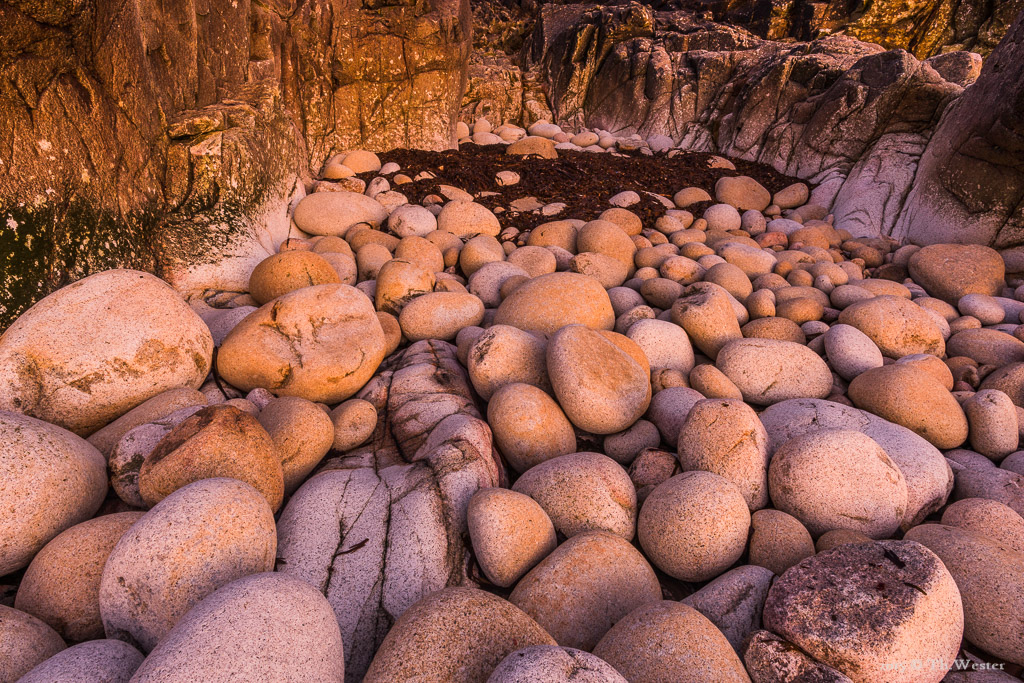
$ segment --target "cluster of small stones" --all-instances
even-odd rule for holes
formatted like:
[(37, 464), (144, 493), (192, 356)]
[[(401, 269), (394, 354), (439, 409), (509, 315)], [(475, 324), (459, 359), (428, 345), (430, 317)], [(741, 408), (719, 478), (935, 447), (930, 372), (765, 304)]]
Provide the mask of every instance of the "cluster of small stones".
[[(1018, 450), (1024, 418), (1024, 285), (1005, 274), (1021, 270), (987, 247), (943, 244), (921, 248), (843, 234), (801, 183), (772, 194), (750, 177), (723, 177), (713, 188), (681, 187), (654, 225), (645, 225), (623, 197), (596, 220), (556, 219), (521, 235), (503, 230), (499, 217), (456, 187), (414, 206), (398, 191), (410, 177), (366, 150), (332, 157), (315, 189), (294, 206), (295, 235), (252, 271), (249, 292), (188, 303), (153, 275), (123, 270), (98, 273), (52, 294), (21, 316), (0, 339), (0, 570), (18, 583), (13, 606), (0, 606), (0, 681), (358, 680), (364, 671), (345, 671), (347, 642), (321, 583), (275, 565), (281, 529), (275, 514), (303, 495), (321, 497), (330, 471), (315, 473), (323, 457), (377, 444), (379, 408), (361, 390), (400, 349), (451, 350), (468, 378), (478, 402), (512, 486), (478, 488), (445, 523), (465, 526), (480, 583), (432, 591), (399, 613), (364, 674), (367, 681), (675, 681), (835, 681), (917, 683), (982, 680), (949, 669), (987, 668), (985, 681), (1018, 680), (1005, 671), (1024, 665), (1024, 453)], [(558, 145), (613, 149), (599, 131), (567, 135), (549, 124), (492, 130), (477, 121), (474, 142), (508, 141), (508, 154), (556, 155)], [(420, 582), (358, 561), (363, 542), (343, 551), (359, 582)], [(447, 438), (440, 428), (401, 448), (410, 461)], [(437, 396), (403, 417), (413, 423), (444, 402)], [(306, 545), (335, 545), (308, 524)], [(699, 217), (687, 209), (711, 201)]]
[[(639, 152), (646, 155), (662, 152), (674, 153), (675, 142), (667, 136), (654, 134), (645, 140), (638, 133), (623, 137), (600, 129), (585, 129), (575, 133), (564, 132), (561, 127), (545, 120), (535, 122), (527, 129), (506, 123), (494, 129), (488, 119), (481, 117), (471, 125), (458, 121), (456, 135), (460, 144), (471, 142), (478, 145), (483, 145), (520, 143), (520, 154), (528, 150), (545, 158), (553, 158), (551, 149), (608, 153)], [(530, 138), (529, 142), (524, 142), (525, 138)], [(549, 140), (550, 144), (542, 141)]]

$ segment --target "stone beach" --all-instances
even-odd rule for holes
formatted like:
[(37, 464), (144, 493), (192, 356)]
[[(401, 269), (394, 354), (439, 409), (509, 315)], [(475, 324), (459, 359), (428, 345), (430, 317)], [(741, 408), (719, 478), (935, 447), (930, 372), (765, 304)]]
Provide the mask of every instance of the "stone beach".
[[(790, 10), (776, 9), (765, 39), (715, 21), (761, 22), (731, 10), (546, 4), (528, 26), (516, 24), (526, 5), (472, 6), (501, 50), (520, 49), (516, 68), (472, 41), (468, 3), (453, 1), (405, 8), (365, 6), (350, 40), (378, 48), (366, 12), (399, 33), (405, 79), (434, 74), (412, 97), (422, 114), (318, 114), (364, 131), (356, 138), (298, 130), (282, 154), (275, 89), (260, 109), (226, 96), (171, 123), (173, 141), (162, 189), (181, 221), (162, 224), (151, 261), (112, 257), (67, 270), (30, 300), (1, 307), (0, 391), (0, 683), (328, 682), (349, 683), (995, 683), (1024, 677), (1024, 242), (1016, 213), (1024, 199), (1020, 127), (998, 104), (1000, 139), (974, 137), (984, 163), (1006, 170), (992, 196), (961, 193), (972, 165), (950, 180), (940, 170), (970, 147), (951, 141), (970, 101), (1007, 87), (1006, 65), (1024, 77), (1024, 11), (1014, 24), (993, 9), (969, 37), (892, 31), (891, 40), (921, 57), (861, 41), (883, 39), (852, 15), (835, 30), (814, 13), (819, 39), (805, 43)], [(289, 80), (274, 46), (292, 20), (252, 9), (249, 69), (261, 83)], [(697, 54), (735, 56), (711, 93), (701, 70), (691, 112), (677, 102)], [(837, 147), (857, 106), (886, 123), (867, 135), (871, 148)], [(16, 11), (55, 28), (86, 11), (43, 3)], [(365, 83), (378, 77), (338, 55), (318, 65), (336, 79)], [(288, 108), (322, 106), (308, 75), (284, 87)], [(312, 34), (288, 33), (297, 56), (334, 20), (300, 7)], [(228, 87), (230, 68), (199, 62), (198, 89)], [(240, 189), (228, 175), (262, 172), (272, 190)], [(793, 99), (759, 88), (784, 66)], [(254, 149), (288, 167), (241, 171)], [(399, 95), (338, 90), (333, 101), (385, 98)], [(146, 192), (131, 181), (124, 187), (124, 207)], [(191, 215), (194, 191), (217, 199)], [(448, 55), (465, 42), (463, 71)], [(147, 52), (169, 47), (148, 35)], [(760, 54), (763, 74), (744, 60)], [(978, 7), (955, 0), (963, 17)]]
[[(845, 233), (804, 183), (684, 152), (653, 152), (646, 141), (628, 137), (591, 151), (560, 139), (591, 139), (537, 123), (530, 130), (501, 125), (502, 144), (448, 154), (351, 152), (331, 159), (310, 194), (294, 204), (290, 236), (251, 272), (249, 290), (186, 300), (151, 276), (123, 269), (96, 273), (27, 310), (0, 339), (3, 566), (12, 600), (0, 620), (11, 654), (0, 658), (0, 681), (76, 665), (139, 681), (218, 680), (241, 670), (283, 681), (314, 670), (318, 680), (545, 681), (939, 681), (965, 655), (1012, 672), (1023, 667), (1024, 531), (1020, 438), (1024, 423), (1016, 373), (1024, 362), (1023, 279), (991, 248), (945, 244), (925, 248)], [(551, 165), (580, 154), (606, 156), (609, 163), (680, 163), (682, 185), (670, 177), (643, 194), (593, 176), (586, 206), (567, 196), (562, 209), (549, 211), (555, 191), (529, 203), (530, 164)], [(493, 189), (446, 184), (445, 167), (456, 159), (462, 174), (490, 172)], [(79, 304), (131, 318), (133, 332), (108, 343), (110, 321)], [(238, 631), (219, 648), (201, 634), (223, 621)], [(82, 332), (58, 345), (61, 320), (75, 320)], [(703, 169), (704, 187), (685, 185), (686, 168)], [(947, 278), (947, 260), (979, 264)], [(389, 191), (352, 192), (352, 179)]]

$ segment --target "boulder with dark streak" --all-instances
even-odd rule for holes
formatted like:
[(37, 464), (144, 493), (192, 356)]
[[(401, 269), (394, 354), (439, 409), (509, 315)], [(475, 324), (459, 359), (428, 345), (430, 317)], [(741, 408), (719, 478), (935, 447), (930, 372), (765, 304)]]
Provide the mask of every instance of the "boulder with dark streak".
[(340, 621), (346, 654), (346, 681), (360, 681), (385, 635), (404, 610), (429, 593), (448, 586), (472, 585), (467, 574), (469, 555), (466, 515), (469, 499), (477, 489), (507, 483), (503, 466), (493, 446), (490, 428), (481, 417), (466, 374), (456, 357), (454, 345), (434, 340), (415, 343), (383, 365), (380, 373), (357, 395), (376, 406), (379, 416), (377, 429), (368, 445), (330, 460), (292, 496), (279, 521), (279, 546), (277, 570), (303, 578), (326, 594)]

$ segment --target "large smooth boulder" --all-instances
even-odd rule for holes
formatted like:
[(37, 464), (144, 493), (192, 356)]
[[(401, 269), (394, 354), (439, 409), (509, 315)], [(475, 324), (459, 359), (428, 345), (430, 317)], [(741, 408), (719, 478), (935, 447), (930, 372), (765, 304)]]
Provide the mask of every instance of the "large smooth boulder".
[(687, 415), (678, 439), (678, 458), (683, 471), (696, 470), (708, 471), (726, 478), (738, 487), (751, 511), (765, 507), (769, 500), (767, 475), (768, 467), (767, 434), (753, 409), (739, 399), (710, 399), (696, 402)]
[(100, 582), (99, 605), (104, 628), (108, 636), (124, 640), (149, 653), (190, 609), (215, 590), (243, 576), (273, 569), (277, 544), (273, 514), (263, 495), (247, 484), (232, 479), (216, 478), (198, 481), (179, 489), (160, 502), (122, 536), (107, 559)]
[(387, 212), (380, 203), (368, 196), (352, 192), (339, 191), (337, 192), (319, 192), (306, 196), (296, 204), (292, 219), (300, 230), (313, 235), (335, 236), (344, 238), (351, 228), (358, 225), (366, 225), (377, 228), (387, 219)]
[(963, 631), (963, 610), (957, 584), (938, 556), (920, 544), (910, 541), (884, 541), (860, 544), (846, 544), (802, 561), (777, 580), (769, 591), (763, 614), (765, 628), (785, 638), (809, 655), (849, 676), (856, 683), (869, 683), (882, 680), (897, 683), (939, 683), (957, 656)]
[(131, 680), (135, 683), (185, 683), (194, 681), (235, 680), (293, 681), (304, 680), (340, 683), (345, 680), (343, 644), (338, 625), (330, 606), (317, 590), (301, 580), (278, 573), (257, 573), (231, 582), (207, 596), (186, 613), (150, 654)]
[(749, 678), (739, 658), (724, 636), (713, 623), (693, 608), (675, 601), (664, 600), (643, 605), (621, 619), (607, 632), (593, 650), (594, 654), (612, 665), (631, 683), (699, 683), (710, 680), (725, 683), (749, 683)]
[(386, 340), (372, 303), (361, 292), (347, 285), (327, 284), (297, 290), (266, 304), (239, 323), (226, 338), (218, 352), (217, 369), (226, 381), (245, 392), (262, 387), (280, 396), (297, 396), (317, 402), (338, 403), (358, 392), (373, 375), (386, 353)]
[(544, 645), (535, 645), (518, 650), (507, 656), (494, 670), (488, 678), (486, 683), (535, 683), (540, 680), (549, 683), (627, 683), (625, 679), (610, 665), (592, 654), (573, 648)]
[(419, 680), (441, 683), (471, 683), (484, 680), (506, 656), (523, 647), (534, 645), (555, 645), (551, 636), (523, 611), (500, 597), (472, 588), (453, 587), (435, 592), (416, 603), (402, 614), (381, 644), (364, 679), (365, 683), (384, 683)]
[(638, 607), (661, 599), (661, 591), (656, 575), (644, 556), (622, 537), (603, 531), (591, 531), (577, 535), (564, 542), (521, 579), (508, 599), (532, 617), (561, 645), (590, 651), (616, 622)]
[(895, 359), (914, 354), (929, 354), (941, 356), (946, 348), (941, 331), (933, 318), (921, 307), (902, 297), (889, 295), (882, 295), (860, 301), (844, 308), (839, 317), (839, 322), (858, 329), (873, 341), (885, 356)]
[(87, 441), (64, 429), (21, 414), (0, 411), (0, 511), (0, 576), (27, 566), (37, 552), (62, 531), (93, 516), (102, 503), (107, 492), (106, 464), (102, 455)]
[(305, 580), (325, 593), (338, 618), (346, 651), (346, 675), (351, 682), (360, 680), (395, 620), (411, 605), (433, 591), (467, 582), (467, 511), (470, 498), (479, 489), (508, 483), (493, 449), (491, 431), (481, 417), (464, 368), (459, 364), (453, 345), (436, 340), (417, 342), (389, 360), (381, 371), (358, 395), (375, 406), (379, 419), (371, 442), (330, 460), (296, 491), (282, 512), (278, 524), (278, 570)]
[(479, 489), (470, 500), (467, 512), (468, 530), (477, 562), (488, 579), (497, 586), (510, 587), (557, 546), (556, 531), (549, 516), (537, 502), (525, 494), (498, 487)]
[(45, 660), (65, 649), (65, 643), (57, 633), (42, 621), (28, 614), (0, 604), (0, 683), (15, 683), (20, 677)]
[(767, 405), (794, 398), (824, 398), (830, 394), (833, 378), (825, 361), (807, 347), (791, 341), (747, 338), (729, 342), (718, 353), (716, 365), (740, 390), (745, 401), (759, 405)]
[(138, 481), (140, 493), (148, 508), (152, 507), (175, 491), (192, 482), (208, 478), (221, 477), (236, 479), (252, 486), (262, 493), (274, 512), (280, 507), (284, 492), (284, 483), (280, 455), (271, 437), (254, 417), (233, 406), (220, 404), (203, 408), (172, 429), (156, 446), (141, 465)]
[(614, 326), (615, 316), (608, 294), (596, 279), (576, 273), (558, 272), (533, 278), (517, 288), (502, 301), (495, 314), (494, 323), (509, 325), (522, 329), (551, 335), (566, 325), (579, 324), (595, 329), (611, 330)]
[(895, 363), (890, 365), (870, 369), (857, 376), (850, 384), (848, 390), (849, 397), (856, 407), (910, 429), (940, 449), (949, 449), (959, 447), (968, 438), (968, 421), (961, 406), (940, 381), (927, 371), (910, 363)]
[(964, 636), (969, 642), (1002, 659), (1024, 666), (1024, 555), (1001, 546), (998, 542), (968, 530), (940, 524), (926, 524), (910, 529), (905, 538), (922, 544), (937, 555), (954, 579), (962, 597)]
[(775, 450), (769, 469), (768, 482), (774, 507), (795, 517), (816, 537), (835, 529), (849, 529), (861, 532), (872, 538), (889, 538), (898, 529), (906, 511), (907, 489), (903, 474), (878, 443), (857, 431), (822, 429), (789, 439)]
[(763, 411), (760, 418), (769, 436), (769, 454), (773, 455), (780, 446), (791, 438), (825, 429), (856, 430), (873, 439), (900, 469), (907, 486), (907, 509), (900, 525), (904, 532), (944, 505), (953, 489), (953, 473), (941, 452), (927, 441), (910, 430), (858, 409), (830, 401), (810, 399), (796, 399), (776, 404)]
[(513, 490), (528, 496), (537, 502), (549, 516), (556, 530), (566, 537), (593, 530), (602, 530), (619, 535), (628, 541), (632, 540), (635, 532), (637, 506), (635, 489), (625, 469), (609, 457), (599, 453), (582, 452), (558, 456), (529, 469), (514, 483)]
[(137, 649), (122, 641), (113, 639), (98, 639), (82, 643), (63, 650), (38, 665), (18, 680), (18, 683), (128, 683), (145, 658)]
[(922, 286), (931, 296), (942, 299), (955, 306), (964, 295), (972, 294), (999, 295), (1004, 285), (1005, 266), (998, 252), (989, 247), (978, 244), (930, 244), (912, 254), (907, 264), (909, 273), (916, 283)]
[(99, 591), (102, 572), (109, 555), (125, 532), (143, 516), (144, 512), (121, 512), (102, 516), (80, 523), (63, 532), (51, 541), (35, 556), (25, 572), (15, 598), (15, 607), (44, 621), (58, 632), (67, 642), (80, 642), (104, 637), (104, 631), (99, 608)]
[(131, 270), (108, 270), (80, 280), (51, 294), (20, 316), (0, 338), (0, 409), (20, 412), (56, 424), (85, 437), (148, 399), (170, 389), (181, 387), (199, 388), (210, 368), (214, 342), (206, 324), (168, 284), (150, 274)]
[(646, 498), (638, 516), (637, 526), (640, 545), (653, 563), (670, 576), (684, 581), (697, 582), (709, 580), (721, 574), (740, 558), (746, 546), (750, 524), (749, 508), (739, 488), (725, 477), (713, 473), (697, 470), (676, 475), (658, 485)]
[(620, 335), (611, 338), (599, 332), (580, 325), (569, 325), (556, 332), (549, 341), (546, 352), (547, 368), (555, 395), (569, 420), (580, 429), (597, 434), (610, 434), (624, 430), (637, 421), (648, 408), (651, 398), (650, 370), (643, 352), (635, 343)]

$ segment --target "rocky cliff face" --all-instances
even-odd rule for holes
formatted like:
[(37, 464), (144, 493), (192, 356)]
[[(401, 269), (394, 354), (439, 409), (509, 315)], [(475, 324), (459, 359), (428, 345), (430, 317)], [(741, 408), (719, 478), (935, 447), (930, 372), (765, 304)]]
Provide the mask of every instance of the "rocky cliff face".
[[(41, 294), (96, 270), (120, 265), (155, 271), (187, 294), (243, 289), (253, 266), (289, 235), (286, 207), (308, 190), (311, 176), (333, 152), (348, 148), (451, 147), (456, 118), (528, 123), (547, 118), (565, 125), (669, 136), (679, 146), (760, 161), (819, 184), (815, 200), (831, 204), (838, 224), (856, 234), (890, 234), (902, 239), (978, 241), (1006, 247), (1021, 241), (1020, 22), (989, 59), (980, 82), (981, 57), (958, 48), (989, 52), (1024, 1), (918, 0), (909, 3), (790, 0), (676, 0), (608, 6), (547, 4), (498, 0), (476, 3), (477, 34), (472, 36), (469, 0), (247, 0), (156, 4), (149, 0), (0, 0), (0, 211), (0, 329)], [(843, 35), (793, 41), (842, 30)], [(882, 41), (891, 51), (856, 38)]]
[(149, 0), (73, 0), (66, 2), (11, 0), (0, 4), (0, 153), (0, 328), (42, 292), (100, 268), (123, 265), (155, 270), (182, 289), (217, 285), (205, 263), (211, 254), (227, 257), (226, 278), (251, 266), (261, 244), (270, 249), (288, 234), (286, 207), (291, 198), (304, 193), (304, 180), (335, 150), (359, 146), (381, 149), (399, 146), (452, 147), (457, 109), (464, 87), (472, 31), (467, 1), (294, 0), (154, 3)]
[(988, 243), (1000, 248), (1024, 244), (1024, 72), (1024, 15), (1022, 11), (1012, 29), (986, 63), (978, 81), (947, 109), (920, 161), (918, 171), (893, 236), (915, 242), (962, 241)]
[(598, 127), (618, 134), (665, 135), (685, 149), (713, 152), (764, 163), (817, 184), (814, 200), (832, 208), (838, 226), (856, 235), (885, 234), (918, 242), (963, 241), (1009, 246), (1020, 242), (1020, 96), (1020, 37), (1024, 15), (990, 59), (979, 84), (968, 88), (980, 74), (981, 59), (968, 52), (947, 53), (921, 61), (904, 50), (889, 50), (841, 35), (804, 43), (765, 41), (747, 32), (677, 12), (655, 12), (637, 3), (619, 7), (545, 6), (528, 58), (540, 70), (556, 121), (572, 127)]
[(876, 0), (870, 3), (854, 0), (698, 0), (690, 5), (701, 6), (717, 21), (746, 27), (761, 37), (777, 40), (788, 38), (808, 40), (826, 36), (839, 31), (863, 41), (876, 43), (888, 49), (905, 49), (921, 59), (945, 52), (967, 50), (986, 55), (992, 51), (1024, 6), (1020, 0), (993, 2), (985, 0)]

